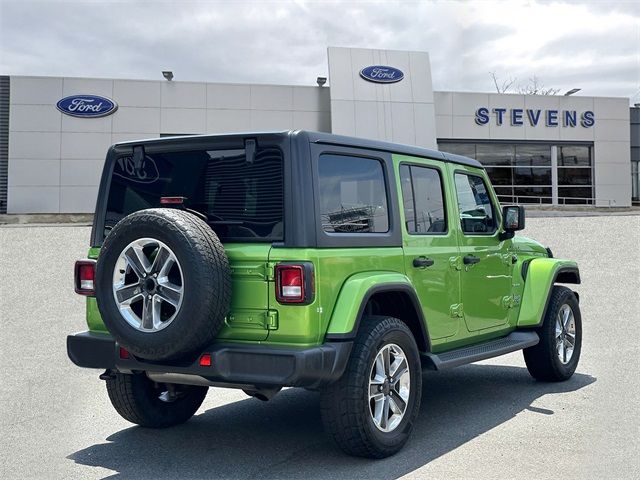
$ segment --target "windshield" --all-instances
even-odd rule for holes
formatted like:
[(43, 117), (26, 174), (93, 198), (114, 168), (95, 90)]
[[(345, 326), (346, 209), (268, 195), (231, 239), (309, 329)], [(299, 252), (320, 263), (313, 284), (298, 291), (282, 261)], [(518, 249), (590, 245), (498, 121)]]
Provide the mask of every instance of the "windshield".
[(224, 150), (197, 150), (178, 152), (155, 153), (144, 157), (137, 166), (132, 156), (121, 157), (116, 160), (113, 170), (107, 206), (104, 235), (106, 236), (116, 223), (130, 213), (147, 208), (161, 207), (160, 197), (185, 197), (184, 206), (200, 213), (223, 241), (283, 241), (283, 153), (276, 147), (258, 148), (254, 158), (247, 158), (244, 149)]

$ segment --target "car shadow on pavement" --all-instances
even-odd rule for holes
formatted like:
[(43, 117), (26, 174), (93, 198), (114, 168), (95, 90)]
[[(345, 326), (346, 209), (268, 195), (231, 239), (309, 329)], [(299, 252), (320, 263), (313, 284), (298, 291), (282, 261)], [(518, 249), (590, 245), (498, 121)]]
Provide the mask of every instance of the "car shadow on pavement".
[(525, 410), (544, 415), (555, 414), (550, 410), (531, 405), (543, 395), (576, 391), (596, 381), (592, 376), (576, 373), (569, 381), (561, 383), (544, 383), (533, 381), (524, 368), (511, 366), (469, 365), (445, 372), (428, 372), (424, 375), (421, 411), (411, 439), (402, 451), (388, 459), (374, 461), (346, 456), (335, 447), (323, 431), (320, 418), (318, 394), (300, 389), (287, 389), (267, 403), (251, 398), (208, 410), (196, 416), (186, 424), (166, 430), (156, 430), (134, 427), (117, 432), (107, 438), (107, 443), (97, 444), (71, 454), (68, 458), (79, 464), (103, 467), (117, 472), (112, 478), (301, 478), (397, 478), (413, 471), (503, 423)]

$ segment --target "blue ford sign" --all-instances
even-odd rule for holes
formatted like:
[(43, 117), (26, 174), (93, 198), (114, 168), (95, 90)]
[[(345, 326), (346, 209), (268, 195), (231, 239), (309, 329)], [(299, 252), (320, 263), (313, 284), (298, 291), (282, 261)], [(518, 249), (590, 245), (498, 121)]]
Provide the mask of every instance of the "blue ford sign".
[(67, 115), (78, 117), (83, 117), (87, 118), (98, 117), (109, 115), (116, 111), (118, 107), (114, 101), (102, 96), (92, 95), (72, 95), (59, 100), (56, 105), (59, 111)]
[(363, 68), (360, 72), (360, 76), (367, 81), (378, 83), (393, 83), (401, 81), (404, 77), (403, 71), (393, 67), (376, 65), (377, 66), (370, 66)]

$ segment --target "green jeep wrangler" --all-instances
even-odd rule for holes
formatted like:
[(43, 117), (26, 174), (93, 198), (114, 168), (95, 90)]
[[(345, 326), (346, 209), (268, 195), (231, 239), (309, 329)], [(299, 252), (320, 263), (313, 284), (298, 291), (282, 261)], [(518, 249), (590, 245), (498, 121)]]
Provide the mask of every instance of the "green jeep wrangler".
[(77, 366), (102, 369), (110, 400), (122, 418), (145, 427), (167, 427), (187, 421), (199, 408), (210, 386), (237, 388), (263, 401), (272, 398), (282, 387), (302, 387), (321, 392), (321, 414), (326, 430), (346, 453), (379, 459), (398, 452), (408, 439), (420, 408), (423, 369), (442, 370), (523, 349), (528, 372), (539, 381), (563, 381), (575, 372), (581, 349), (581, 316), (576, 292), (558, 284), (580, 284), (576, 262), (555, 259), (549, 249), (513, 233), (524, 227), (524, 210), (518, 206), (500, 206), (483, 167), (473, 159), (426, 149), (319, 133), (291, 132), (176, 137), (115, 144), (109, 149), (100, 186), (88, 258), (75, 263), (75, 292), (86, 296), (87, 331), (67, 337), (68, 355)]

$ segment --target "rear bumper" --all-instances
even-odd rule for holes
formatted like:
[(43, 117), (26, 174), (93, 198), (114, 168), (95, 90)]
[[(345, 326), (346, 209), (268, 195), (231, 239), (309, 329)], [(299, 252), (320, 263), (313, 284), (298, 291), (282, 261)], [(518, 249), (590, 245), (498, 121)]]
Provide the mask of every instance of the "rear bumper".
[[(205, 348), (194, 360), (161, 363), (138, 359), (131, 355), (126, 359), (120, 358), (118, 345), (110, 335), (91, 332), (83, 332), (67, 336), (67, 349), (69, 358), (79, 367), (115, 370), (127, 373), (133, 371), (195, 375), (216, 383), (234, 385), (315, 387), (337, 380), (344, 371), (354, 342), (328, 342), (320, 346), (303, 349), (273, 347), (264, 345), (224, 344), (215, 344)], [(211, 366), (199, 366), (199, 358), (204, 354), (211, 354)]]

